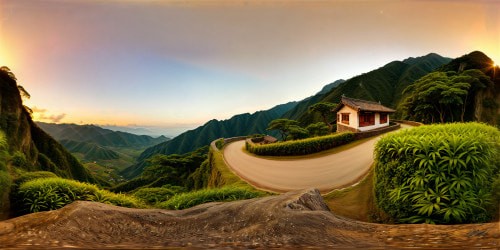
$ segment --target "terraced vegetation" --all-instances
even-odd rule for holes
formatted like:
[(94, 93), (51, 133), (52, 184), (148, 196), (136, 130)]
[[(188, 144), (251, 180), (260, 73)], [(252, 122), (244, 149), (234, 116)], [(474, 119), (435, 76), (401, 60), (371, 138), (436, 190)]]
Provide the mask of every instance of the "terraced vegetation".
[(498, 213), (499, 196), (491, 191), (498, 190), (499, 178), (500, 156), (500, 130), (484, 124), (474, 123), (457, 123), (453, 124), (423, 126), (388, 135), (381, 139), (376, 145), (375, 188), (377, 205), (395, 221), (405, 223), (436, 223), (443, 224), (487, 222)]

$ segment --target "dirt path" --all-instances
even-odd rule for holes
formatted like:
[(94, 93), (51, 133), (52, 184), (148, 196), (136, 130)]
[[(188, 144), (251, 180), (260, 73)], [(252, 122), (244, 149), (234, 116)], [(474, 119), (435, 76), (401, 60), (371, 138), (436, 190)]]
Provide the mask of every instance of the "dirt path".
[[(374, 145), (380, 139), (380, 135), (352, 148), (336, 153), (320, 157), (288, 160), (274, 160), (261, 158), (250, 155), (244, 152), (244, 141), (237, 141), (226, 146), (224, 150), (224, 158), (231, 169), (244, 180), (259, 188), (280, 193), (293, 190), (297, 190), (309, 188), (317, 188), (323, 193), (355, 183), (367, 173), (373, 162)], [(411, 126), (401, 126), (407, 128)]]

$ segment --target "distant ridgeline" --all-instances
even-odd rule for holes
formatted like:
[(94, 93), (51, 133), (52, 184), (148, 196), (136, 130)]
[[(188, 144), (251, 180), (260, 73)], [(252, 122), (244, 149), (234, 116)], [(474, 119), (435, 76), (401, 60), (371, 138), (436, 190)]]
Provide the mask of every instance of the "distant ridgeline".
[[(342, 95), (353, 98), (371, 101), (379, 101), (385, 106), (396, 109), (402, 98), (402, 94), (404, 89), (418, 79), (435, 70), (439, 67), (451, 61), (451, 59), (432, 53), (425, 56), (415, 58), (411, 58), (401, 61), (394, 61), (387, 64), (382, 67), (349, 79), (327, 92), (320, 93), (310, 98), (301, 101), (291, 110), (284, 115), (284, 117), (298, 121), (305, 125), (315, 122), (322, 121), (318, 113), (308, 113), (308, 107), (319, 102), (324, 102), (339, 103)], [(337, 118), (331, 116), (332, 120)]]
[(3, 67), (0, 71), (0, 129), (4, 131), (9, 149), (9, 153), (16, 156), (18, 167), (27, 171), (45, 170), (53, 172), (62, 177), (70, 178), (82, 181), (95, 182), (94, 177), (79, 163), (77, 159), (55, 140), (47, 134), (33, 122), (30, 114), (31, 110), (23, 105), (21, 95), (28, 97), (30, 96), (22, 87), (17, 85), (16, 79), (13, 73), (7, 67)]
[(116, 149), (130, 148), (132, 149), (141, 150), (169, 140), (169, 138), (162, 136), (155, 138), (145, 135), (137, 135), (125, 132), (109, 130), (93, 125), (59, 124), (36, 122), (39, 126), (62, 144), (68, 150), (73, 153), (79, 153), (83, 155), (83, 160), (91, 161), (100, 160), (110, 160), (120, 158), (120, 153)]
[(268, 110), (256, 112), (252, 114), (247, 113), (236, 115), (229, 119), (221, 121), (215, 120), (211, 120), (205, 124), (193, 130), (190, 130), (176, 137), (171, 140), (146, 149), (138, 158), (138, 163), (122, 171), (121, 174), (126, 177), (131, 178), (135, 177), (140, 174), (146, 165), (145, 160), (157, 154), (182, 154), (190, 152), (207, 145), (214, 140), (223, 137), (227, 138), (230, 137), (260, 133), (267, 133), (266, 129), (270, 121), (281, 117), (286, 112), (295, 106), (297, 102), (289, 102), (289, 103), (276, 106)]

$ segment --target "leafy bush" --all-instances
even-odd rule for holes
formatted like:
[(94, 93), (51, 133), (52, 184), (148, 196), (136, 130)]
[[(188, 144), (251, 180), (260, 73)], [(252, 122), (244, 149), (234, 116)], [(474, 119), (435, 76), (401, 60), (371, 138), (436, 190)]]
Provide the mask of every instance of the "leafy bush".
[(12, 156), (11, 160), (12, 164), (16, 166), (21, 168), (26, 169), (28, 168), (28, 162), (26, 158), (25, 154), (19, 151), (16, 151)]
[(376, 144), (375, 190), (377, 205), (394, 219), (399, 222), (420, 223), (438, 223), (442, 224), (480, 222), (488, 221), (491, 217), (491, 206), (492, 184), (493, 180), (498, 174), (500, 147), (500, 132), (496, 128), (477, 123), (454, 124), (423, 126), (385, 136)]
[(20, 186), (22, 183), (36, 179), (45, 178), (54, 178), (58, 177), (57, 175), (51, 172), (45, 171), (36, 171), (34, 172), (23, 172), (16, 178), (15, 179), (15, 184), (16, 186)]
[(178, 193), (184, 191), (184, 188), (180, 187), (176, 188), (158, 187), (156, 188), (141, 188), (134, 192), (133, 194), (136, 198), (140, 199), (149, 204), (153, 205), (159, 202), (163, 202), (168, 200), (173, 196)]
[(248, 151), (257, 155), (274, 156), (284, 156), (305, 155), (318, 152), (336, 147), (342, 145), (346, 144), (354, 140), (354, 133), (350, 132), (341, 133), (318, 137), (304, 139), (300, 140), (280, 142), (271, 144), (260, 145), (252, 144), (247, 142), (246, 147)]
[(175, 209), (177, 210), (184, 209), (195, 206), (201, 204), (210, 202), (223, 201), (230, 201), (248, 199), (258, 197), (263, 195), (263, 193), (258, 191), (252, 191), (248, 189), (228, 186), (221, 188), (207, 189), (186, 193), (176, 195), (167, 201), (159, 204), (158, 207), (166, 209)]
[(24, 213), (28, 213), (58, 209), (77, 200), (94, 201), (128, 207), (140, 207), (144, 206), (139, 201), (132, 197), (121, 194), (117, 194), (104, 190), (99, 189), (96, 185), (60, 178), (41, 178), (22, 183), (18, 190), (15, 198), (21, 209)]

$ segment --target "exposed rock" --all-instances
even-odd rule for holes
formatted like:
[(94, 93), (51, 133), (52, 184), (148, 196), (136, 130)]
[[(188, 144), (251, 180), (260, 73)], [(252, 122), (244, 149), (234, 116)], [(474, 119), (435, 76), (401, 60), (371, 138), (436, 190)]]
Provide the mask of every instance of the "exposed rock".
[(297, 248), (310, 247), (324, 248), (339, 247), (344, 248), (431, 247), (452, 248), (499, 248), (499, 223), (443, 226), (425, 225), (382, 225), (358, 222), (337, 216), (329, 211), (317, 190), (308, 190), (287, 193), (282, 195), (227, 203), (211, 203), (180, 211), (153, 209), (145, 210), (124, 208), (92, 202), (76, 202), (59, 210), (32, 214), (2, 222), (0, 222), (0, 242), (2, 247), (17, 248), (59, 248), (63, 247), (82, 248), (150, 248), (183, 247), (218, 248), (231, 247), (253, 248), (258, 247), (266, 248), (277, 247)]

